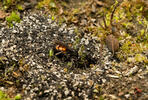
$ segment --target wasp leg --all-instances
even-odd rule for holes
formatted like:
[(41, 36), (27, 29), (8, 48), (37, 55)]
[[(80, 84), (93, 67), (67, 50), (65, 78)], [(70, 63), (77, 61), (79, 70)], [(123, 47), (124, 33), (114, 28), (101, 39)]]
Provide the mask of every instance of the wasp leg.
[(59, 52), (55, 54), (57, 56), (63, 52)]

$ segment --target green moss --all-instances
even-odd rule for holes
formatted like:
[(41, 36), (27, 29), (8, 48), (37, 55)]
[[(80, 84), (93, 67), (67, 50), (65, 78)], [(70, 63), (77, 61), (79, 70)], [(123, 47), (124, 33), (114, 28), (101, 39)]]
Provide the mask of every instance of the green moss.
[(138, 62), (143, 62), (147, 60), (147, 59), (144, 55), (140, 54), (136, 54), (135, 57), (135, 61)]
[(147, 43), (148, 41), (148, 34), (146, 33), (148, 33), (146, 29), (141, 29), (137, 37), (137, 42), (142, 42)]
[(22, 95), (18, 94), (13, 98), (9, 98), (7, 94), (4, 93), (4, 92), (0, 90), (0, 100), (21, 100), (21, 96)]
[[(19, 9), (17, 9), (18, 7), (17, 7), (20, 2), (22, 2), (21, 0), (4, 0), (2, 1), (2, 4), (5, 10), (10, 10), (11, 9), (11, 10), (14, 10), (15, 9), (15, 10), (19, 10)], [(20, 7), (19, 7), (20, 8)]]
[(71, 68), (73, 64), (72, 62), (68, 62), (67, 65), (67, 66)]
[(23, 5), (17, 5), (17, 9), (21, 11), (25, 9), (21, 6)]
[(132, 63), (137, 63), (142, 62), (147, 63), (148, 59), (146, 58), (147, 57), (141, 54), (136, 54), (135, 57), (129, 57), (127, 58), (127, 62)]
[(8, 9), (12, 4), (12, 0), (3, 0), (3, 4), (5, 9)]
[(0, 90), (0, 100), (11, 100), (5, 93)]
[(49, 7), (52, 9), (56, 8), (56, 4), (55, 4), (54, 0), (52, 0), (51, 2), (50, 0)]
[(20, 100), (21, 99), (21, 95), (19, 94), (17, 94), (14, 99), (16, 100)]
[(54, 22), (55, 18), (53, 15), (51, 18)]
[(128, 41), (122, 45), (121, 50), (127, 53), (130, 53), (130, 47), (132, 43), (130, 42), (132, 41)]
[(14, 11), (9, 15), (11, 16), (6, 17), (6, 20), (11, 27), (12, 25), (13, 20), (15, 22), (20, 22), (20, 20), (21, 20), (19, 15), (15, 12)]
[(128, 56), (133, 54), (134, 52), (131, 51), (131, 47), (132, 43), (131, 41), (127, 41), (120, 47), (120, 51), (117, 55), (118, 58), (123, 61), (124, 60), (126, 60)]
[(99, 100), (105, 100), (103, 96), (101, 96), (100, 95)]
[(57, 9), (57, 8), (56, 4), (54, 0), (44, 0), (40, 2), (39, 2), (37, 6), (38, 9), (43, 8), (52, 10), (56, 11)]

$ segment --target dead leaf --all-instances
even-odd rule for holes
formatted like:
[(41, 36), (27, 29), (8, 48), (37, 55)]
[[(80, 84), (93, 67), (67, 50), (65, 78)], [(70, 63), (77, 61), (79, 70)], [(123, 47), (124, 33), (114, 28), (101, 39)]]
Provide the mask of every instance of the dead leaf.
[(17, 72), (13, 72), (13, 76), (16, 78), (20, 77), (21, 75), (21, 74), (18, 70)]
[(102, 6), (107, 7), (107, 4), (101, 1), (97, 0), (95, 0), (96, 4)]
[(63, 13), (64, 12), (62, 7), (59, 7), (59, 15), (62, 15)]
[(0, 10), (0, 19), (4, 19), (5, 17), (9, 15), (10, 14), (3, 12), (5, 11)]
[(113, 54), (114, 56), (114, 54), (119, 48), (119, 41), (115, 38), (116, 37), (112, 35), (108, 35), (106, 38), (106, 44), (108, 48)]

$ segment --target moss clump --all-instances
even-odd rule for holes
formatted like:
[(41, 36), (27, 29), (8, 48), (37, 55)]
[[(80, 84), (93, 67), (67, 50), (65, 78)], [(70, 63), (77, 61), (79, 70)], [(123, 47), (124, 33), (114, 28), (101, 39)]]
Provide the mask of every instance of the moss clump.
[(140, 54), (136, 54), (135, 57), (135, 61), (138, 62), (146, 62), (147, 60), (147, 59), (144, 55)]
[(0, 90), (0, 100), (11, 100), (5, 93)]
[(39, 2), (37, 6), (38, 9), (43, 8), (47, 9), (54, 10), (54, 11), (58, 9), (57, 8), (56, 4), (54, 0), (44, 0), (40, 2)]
[(0, 100), (21, 100), (21, 95), (19, 94), (17, 95), (13, 98), (9, 98), (7, 94), (6, 94), (2, 91), (0, 89)]
[(20, 94), (17, 94), (14, 99), (17, 100), (21, 100), (21, 98), (22, 98)]
[(2, 5), (5, 10), (23, 10), (19, 8), (23, 8), (19, 6), (21, 5), (17, 5), (19, 4), (23, 1), (19, 0), (2, 0)]
[(6, 20), (10, 26), (14, 25), (12, 24), (13, 20), (15, 22), (20, 22), (21, 19), (20, 18), (19, 14), (17, 14), (17, 13), (13, 11), (10, 15), (11, 16), (6, 17)]

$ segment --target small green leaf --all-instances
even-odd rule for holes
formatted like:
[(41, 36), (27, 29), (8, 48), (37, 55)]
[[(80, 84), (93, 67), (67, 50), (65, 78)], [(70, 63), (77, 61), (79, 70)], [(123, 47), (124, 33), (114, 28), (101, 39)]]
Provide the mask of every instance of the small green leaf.
[(142, 28), (141, 33), (140, 35), (143, 36), (145, 32), (144, 28), (143, 30)]
[(54, 55), (54, 51), (51, 49), (49, 52), (49, 57), (52, 57)]
[(68, 62), (67, 65), (67, 66), (72, 67), (72, 62)]
[(17, 9), (21, 11), (24, 10), (22, 6), (23, 5), (17, 5)]
[(49, 4), (50, 8), (56, 8), (56, 4), (54, 2), (50, 2)]
[(51, 18), (53, 21), (55, 19), (53, 15)]
[(20, 100), (21, 99), (21, 95), (19, 94), (18, 93), (15, 97), (15, 100)]
[(12, 2), (12, 0), (5, 0), (6, 2), (4, 3), (8, 4), (11, 4)]

